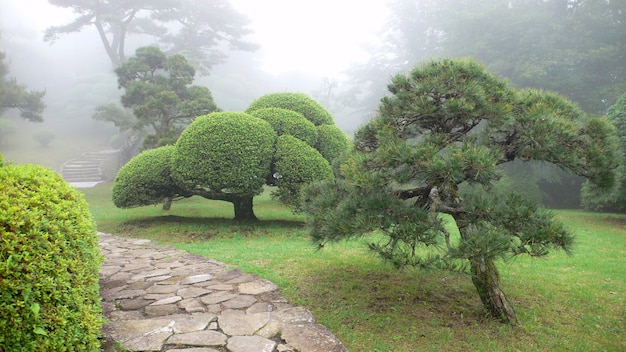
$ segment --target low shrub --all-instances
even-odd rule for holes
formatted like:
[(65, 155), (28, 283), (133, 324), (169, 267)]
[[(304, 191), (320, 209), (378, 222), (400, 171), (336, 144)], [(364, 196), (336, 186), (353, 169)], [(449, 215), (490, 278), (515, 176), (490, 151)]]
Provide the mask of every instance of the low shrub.
[(102, 319), (98, 281), (102, 257), (98, 248), (98, 238), (92, 218), (82, 194), (66, 183), (59, 174), (41, 166), (31, 165), (5, 165), (0, 168), (0, 308), (0, 352), (27, 351), (99, 351)]

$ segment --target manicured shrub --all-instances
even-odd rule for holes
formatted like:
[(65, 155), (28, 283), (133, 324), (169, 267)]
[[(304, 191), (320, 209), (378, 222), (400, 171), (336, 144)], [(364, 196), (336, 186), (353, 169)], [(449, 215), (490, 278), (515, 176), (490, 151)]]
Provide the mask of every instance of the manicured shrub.
[(112, 191), (112, 199), (114, 204), (120, 208), (126, 208), (157, 204), (162, 203), (168, 199), (183, 195), (184, 191), (176, 186), (171, 177), (171, 158), (174, 151), (174, 146), (165, 146), (155, 149), (147, 150), (141, 153), (132, 159), (119, 170), (116, 176)]
[(292, 110), (302, 114), (310, 121), (317, 126), (324, 124), (333, 124), (334, 122), (331, 114), (321, 105), (307, 95), (302, 93), (295, 93), (281, 92), (267, 94), (259, 98), (252, 102), (246, 111), (248, 113), (259, 109), (272, 107)]
[(333, 172), (327, 160), (315, 149), (309, 146), (301, 140), (289, 135), (283, 135), (278, 138), (276, 149), (274, 175), (276, 179), (275, 183), (278, 188), (274, 195), (284, 203), (293, 206), (297, 206), (299, 199), (300, 188), (305, 184), (313, 181), (333, 178)]
[(0, 168), (0, 352), (25, 351), (99, 351), (99, 340), (102, 324), (100, 299), (98, 282), (100, 266), (102, 259), (98, 246), (98, 237), (87, 204), (80, 193), (70, 186), (56, 173), (42, 166), (26, 165), (6, 165)]
[(314, 147), (317, 141), (317, 130), (315, 125), (304, 117), (302, 114), (291, 110), (280, 108), (265, 108), (261, 109), (255, 110), (249, 114), (262, 119), (268, 122), (277, 133), (279, 136), (285, 134), (291, 135), (302, 140), (311, 146)]
[(198, 118), (184, 130), (176, 144), (172, 162), (172, 176), (179, 186), (186, 189), (202, 188), (208, 191), (244, 195), (254, 195), (259, 193), (261, 188), (270, 172), (270, 166), (276, 137), (276, 133), (268, 122), (245, 113), (237, 112), (216, 112)]
[(348, 150), (351, 145), (351, 141), (347, 135), (339, 128), (335, 125), (321, 125), (317, 126), (318, 134), (318, 140), (315, 146), (318, 151), (322, 154), (324, 158), (330, 162), (337, 157)]

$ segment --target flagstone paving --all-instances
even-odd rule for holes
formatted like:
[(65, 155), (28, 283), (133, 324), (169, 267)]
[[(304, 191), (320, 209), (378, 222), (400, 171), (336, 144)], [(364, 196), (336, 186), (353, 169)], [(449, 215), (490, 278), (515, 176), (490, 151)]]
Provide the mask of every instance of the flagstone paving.
[(294, 307), (280, 294), (277, 286), (271, 282), (229, 267), (221, 262), (195, 255), (147, 240), (126, 238), (100, 233), (100, 248), (107, 261), (102, 265), (100, 283), (104, 314), (107, 319), (103, 328), (104, 339), (118, 343), (130, 351), (210, 352), (342, 352), (347, 350), (339, 340), (325, 327), (317, 323), (310, 311), (303, 307)]

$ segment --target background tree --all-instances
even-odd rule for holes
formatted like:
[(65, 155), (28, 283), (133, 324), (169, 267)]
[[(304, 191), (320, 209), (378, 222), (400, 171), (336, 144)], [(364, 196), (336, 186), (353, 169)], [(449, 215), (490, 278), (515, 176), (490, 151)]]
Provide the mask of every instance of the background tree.
[[(267, 107), (254, 110), (250, 113), (217, 112), (197, 118), (187, 127), (173, 147), (160, 147), (153, 151), (141, 153), (121, 169), (116, 178), (113, 190), (114, 204), (123, 208), (161, 203), (165, 200), (196, 196), (233, 203), (236, 220), (254, 220), (253, 197), (259, 194), (265, 185), (274, 186), (273, 196), (293, 207), (297, 207), (301, 186), (307, 182), (334, 177), (329, 162), (314, 146), (318, 144), (316, 127), (299, 112), (280, 108)], [(316, 106), (316, 111), (326, 114), (325, 110), (306, 95), (298, 95), (299, 99), (307, 102), (293, 105)], [(280, 93), (291, 99), (291, 93)]]
[(136, 56), (132, 57), (115, 69), (118, 80), (119, 87), (124, 88), (125, 92), (121, 98), (122, 106), (132, 110), (132, 116), (110, 104), (98, 108), (94, 117), (95, 119), (111, 121), (122, 130), (131, 128), (137, 131), (145, 131), (147, 135), (143, 143), (143, 148), (147, 149), (174, 143), (182, 131), (195, 117), (217, 110), (215, 103), (208, 88), (199, 86), (191, 86), (194, 79), (195, 71), (183, 56), (178, 54), (168, 57), (159, 49), (155, 47), (143, 47), (136, 50)]
[[(496, 259), (523, 254), (542, 257), (552, 249), (571, 250), (572, 236), (547, 213), (517, 194), (500, 192), (492, 186), (502, 176), (499, 166), (517, 160), (543, 160), (584, 176), (601, 186), (609, 186), (613, 180), (611, 171), (615, 164), (612, 126), (607, 120), (588, 117), (572, 103), (559, 95), (532, 90), (517, 91), (472, 60), (429, 62), (411, 71), (409, 75), (396, 75), (389, 86), (390, 96), (382, 99), (378, 116), (356, 133), (355, 152), (341, 164), (342, 179), (318, 183), (305, 189), (303, 209), (309, 215), (312, 238), (321, 247), (327, 242), (362, 236), (374, 232), (382, 234), (382, 240), (370, 243), (369, 248), (398, 267), (410, 265), (420, 267), (437, 266), (449, 268), (459, 264), (454, 260), (463, 260), (469, 266), (472, 280), (485, 307), (494, 316), (512, 324), (518, 323), (515, 311), (500, 286)], [(458, 238), (452, 237), (440, 213), (448, 214), (460, 233)]]
[(32, 122), (43, 122), (42, 113), (46, 106), (43, 100), (46, 91), (27, 90), (25, 86), (18, 84), (16, 78), (8, 77), (9, 71), (8, 66), (5, 62), (6, 56), (4, 52), (0, 52), (0, 114), (3, 114), (6, 110), (15, 109), (19, 111), (21, 117)]
[(617, 136), (621, 151), (620, 158), (620, 164), (616, 170), (617, 180), (613, 188), (606, 190), (600, 189), (591, 183), (587, 182), (583, 185), (582, 194), (582, 203), (583, 207), (589, 210), (602, 211), (613, 211), (624, 212), (626, 204), (626, 94), (623, 94), (614, 105), (609, 108), (606, 117), (615, 125)]
[(89, 27), (95, 27), (104, 48), (113, 65), (118, 66), (126, 60), (126, 46), (131, 36), (149, 37), (151, 42), (156, 38), (160, 48), (168, 54), (180, 53), (194, 60), (202, 71), (209, 71), (211, 66), (221, 61), (226, 56), (215, 48), (226, 44), (233, 49), (252, 51), (256, 47), (242, 39), (251, 32), (247, 27), (251, 21), (234, 9), (227, 0), (208, 1), (188, 0), (179, 1), (161, 0), (156, 1), (150, 0), (129, 1), (111, 0), (100, 1), (80, 0), (48, 0), (51, 5), (71, 9), (79, 16), (68, 24), (47, 28), (44, 40), (52, 43), (63, 35), (79, 32)]
[[(394, 0), (389, 6), (391, 13), (389, 24), (381, 35), (381, 44), (373, 50), (372, 60), (350, 71), (356, 83), (369, 92), (382, 96), (382, 90), (388, 77), (398, 72), (404, 72), (410, 67), (428, 57), (472, 57), (482, 61), (494, 73), (510, 80), (514, 86), (521, 88), (532, 87), (555, 91), (576, 102), (586, 111), (601, 114), (626, 90), (626, 26), (626, 1), (566, 1), (558, 0), (536, 1), (504, 1), (493, 0), (474, 2), (462, 0), (430, 1)], [(524, 183), (526, 187), (532, 187), (530, 193), (542, 192), (544, 204), (557, 207), (578, 207), (580, 203), (579, 191), (584, 179), (560, 172), (556, 169), (529, 163), (515, 170), (525, 174), (524, 180), (535, 179), (533, 184)], [(370, 111), (374, 100), (365, 100), (359, 105)]]

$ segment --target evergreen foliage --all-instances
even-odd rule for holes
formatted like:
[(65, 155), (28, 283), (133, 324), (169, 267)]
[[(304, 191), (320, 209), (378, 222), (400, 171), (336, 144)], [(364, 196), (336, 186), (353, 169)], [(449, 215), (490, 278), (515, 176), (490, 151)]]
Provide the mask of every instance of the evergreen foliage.
[(621, 149), (620, 162), (616, 170), (617, 180), (613, 188), (609, 189), (601, 189), (592, 183), (587, 182), (583, 185), (581, 202), (584, 208), (589, 210), (604, 211), (614, 211), (623, 212), (626, 205), (626, 94), (624, 94), (609, 109), (606, 116), (614, 125), (616, 129), (617, 138)]
[(325, 124), (334, 124), (333, 119), (331, 114), (321, 105), (307, 95), (302, 93), (280, 92), (282, 93), (273, 93), (267, 94), (257, 99), (250, 104), (246, 112), (251, 113), (252, 111), (264, 108), (281, 108), (295, 111), (301, 113), (307, 119), (317, 126)]
[[(543, 256), (553, 249), (571, 250), (572, 237), (551, 215), (519, 195), (502, 192), (495, 184), (501, 177), (500, 165), (519, 160), (538, 160), (551, 163), (587, 178), (601, 187), (610, 187), (613, 177), (612, 170), (616, 164), (612, 125), (605, 119), (587, 116), (571, 102), (555, 94), (531, 90), (516, 90), (472, 60), (430, 61), (405, 75), (394, 76), (388, 88), (391, 95), (382, 99), (378, 116), (356, 133), (354, 152), (341, 160), (341, 178), (315, 183), (303, 191), (303, 209), (310, 217), (310, 231), (315, 244), (323, 247), (324, 243), (379, 233), (382, 239), (370, 242), (369, 248), (398, 267), (407, 266), (453, 268), (468, 266), (472, 280), (485, 307), (493, 316), (514, 325), (518, 321), (513, 307), (500, 287), (495, 259), (524, 254)], [(441, 221), (440, 213), (449, 214), (461, 234), (459, 238), (453, 238)]]
[[(113, 189), (114, 203), (119, 207), (128, 207), (159, 203), (165, 201), (164, 209), (169, 201), (182, 197), (199, 196), (209, 199), (228, 201), (234, 205), (235, 219), (246, 220), (256, 219), (253, 209), (253, 197), (261, 192), (264, 185), (276, 186), (273, 196), (297, 210), (301, 186), (312, 181), (333, 177), (330, 158), (348, 150), (351, 141), (335, 125), (329, 124), (317, 126), (303, 115), (303, 106), (310, 108), (308, 112), (316, 111), (324, 116), (328, 113), (318, 104), (305, 94), (276, 93), (256, 99), (248, 113), (234, 112), (216, 112), (196, 118), (183, 132), (172, 150), (159, 148), (153, 153), (142, 153), (121, 169)], [(278, 107), (259, 107), (276, 99), (280, 102), (286, 96), (288, 101), (301, 100), (293, 106), (301, 111)]]
[(0, 276), (2, 283), (0, 291), (0, 348), (3, 352), (22, 351), (99, 351), (102, 322), (99, 289), (98, 285), (100, 266), (103, 260), (98, 247), (98, 237), (88, 207), (81, 194), (68, 184), (56, 173), (44, 167), (31, 165), (5, 165), (0, 168)]

